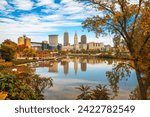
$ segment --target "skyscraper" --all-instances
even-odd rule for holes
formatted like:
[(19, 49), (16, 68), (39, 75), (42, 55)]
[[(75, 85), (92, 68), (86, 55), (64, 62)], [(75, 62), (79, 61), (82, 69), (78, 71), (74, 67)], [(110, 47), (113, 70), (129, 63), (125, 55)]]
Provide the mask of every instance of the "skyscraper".
[(74, 40), (74, 44), (77, 45), (78, 43), (78, 37), (76, 32), (75, 31)]
[(57, 46), (58, 44), (58, 35), (49, 35), (49, 45), (52, 46)]
[(74, 40), (74, 50), (79, 50), (78, 37), (76, 32), (75, 31)]
[(49, 46), (51, 50), (53, 50), (57, 49), (58, 41), (58, 35), (49, 35)]
[(81, 44), (86, 44), (87, 43), (87, 39), (86, 35), (82, 35), (81, 38)]
[(64, 46), (68, 46), (69, 44), (69, 36), (68, 32), (64, 32)]

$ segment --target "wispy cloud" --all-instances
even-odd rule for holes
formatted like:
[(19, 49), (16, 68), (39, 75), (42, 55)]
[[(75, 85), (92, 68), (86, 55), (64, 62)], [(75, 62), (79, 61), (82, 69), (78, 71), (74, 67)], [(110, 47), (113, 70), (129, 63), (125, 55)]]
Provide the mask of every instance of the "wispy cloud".
[(22, 10), (31, 10), (33, 8), (34, 2), (33, 2), (30, 0), (13, 0), (12, 3), (14, 4), (17, 9)]
[(5, 0), (1, 0), (0, 3), (0, 10), (5, 10), (8, 5), (7, 1)]
[(59, 8), (60, 6), (60, 5), (55, 3), (54, 0), (37, 0), (38, 3), (35, 5), (40, 6), (46, 6), (48, 8)]
[[(70, 29), (70, 27), (77, 27), (81, 30), (81, 22), (88, 17), (97, 14), (95, 13), (99, 14), (99, 12), (95, 12), (95, 10), (89, 6), (87, 6), (82, 3), (78, 3), (73, 0), (61, 0), (58, 4), (58, 1), (56, 4), (54, 0), (12, 0), (8, 2), (7, 0), (0, 0), (0, 13), (3, 13), (0, 17), (0, 34), (1, 32), (0, 40), (3, 40), (7, 38), (15, 38), (17, 41), (17, 37), (23, 34), (26, 34), (33, 38), (33, 40), (37, 39), (42, 39), (43, 34), (44, 35), (48, 36), (47, 35), (54, 32), (55, 33), (63, 31), (67, 28)], [(11, 5), (13, 4), (14, 6)]]

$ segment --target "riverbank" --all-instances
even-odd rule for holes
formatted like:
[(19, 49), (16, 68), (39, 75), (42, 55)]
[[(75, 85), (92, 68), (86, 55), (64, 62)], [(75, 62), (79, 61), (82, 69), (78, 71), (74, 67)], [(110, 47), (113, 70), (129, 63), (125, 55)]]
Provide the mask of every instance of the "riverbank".
[(31, 59), (30, 60), (26, 59), (15, 59), (17, 60), (13, 60), (12, 63), (15, 65), (24, 64), (33, 62), (37, 62), (39, 60), (35, 60)]
[(121, 59), (128, 60), (132, 60), (134, 59), (129, 56), (119, 56), (111, 55), (107, 55), (93, 54), (68, 54), (69, 57), (82, 57), (89, 58), (94, 57), (98, 58), (102, 58), (106, 59), (104, 58), (109, 59)]
[(93, 57), (97, 58), (112, 59), (119, 59), (128, 60), (132, 60), (134, 59), (128, 56), (121, 56), (107, 55), (103, 55), (89, 54), (91, 55), (87, 54), (69, 54), (67, 55), (59, 56), (49, 59), (17, 59), (12, 61), (14, 65), (17, 65), (24, 64), (33, 62), (44, 61), (42, 60), (47, 61), (45, 60), (50, 61), (54, 61), (61, 60), (63, 58), (67, 58), (70, 57), (68, 58), (76, 57), (80, 57), (91, 58), (95, 58)]

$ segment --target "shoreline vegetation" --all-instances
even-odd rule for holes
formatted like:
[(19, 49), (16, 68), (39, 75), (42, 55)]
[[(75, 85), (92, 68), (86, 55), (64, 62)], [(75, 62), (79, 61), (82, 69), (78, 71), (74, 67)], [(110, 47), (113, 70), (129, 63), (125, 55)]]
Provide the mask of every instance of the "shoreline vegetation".
[(2, 69), (15, 66), (21, 65), (34, 62), (43, 61), (45, 60), (50, 61), (55, 61), (60, 60), (64, 58), (79, 57), (91, 58), (95, 58), (110, 59), (117, 59), (128, 60), (132, 60), (134, 59), (128, 56), (122, 56), (108, 55), (104, 55), (90, 54), (69, 54), (64, 56), (60, 56), (49, 58), (43, 58), (37, 59), (33, 58), (27, 59), (16, 59), (11, 62), (0, 62), (0, 69)]
[(40, 77), (40, 76), (34, 73), (34, 70), (27, 66), (26, 67), (22, 67), (18, 70), (13, 66), (9, 67), (6, 67), (2, 69), (0, 69), (0, 100), (44, 100), (44, 96), (42, 95), (42, 91), (47, 87), (52, 87), (53, 85), (52, 79), (50, 77), (48, 78), (44, 77)]

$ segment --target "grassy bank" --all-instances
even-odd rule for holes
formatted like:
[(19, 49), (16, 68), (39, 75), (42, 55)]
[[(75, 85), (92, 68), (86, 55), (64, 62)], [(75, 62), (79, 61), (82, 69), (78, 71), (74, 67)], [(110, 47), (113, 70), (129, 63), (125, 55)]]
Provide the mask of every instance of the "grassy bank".
[(36, 62), (37, 60), (30, 59), (32, 60), (24, 59), (16, 59), (18, 60), (14, 60), (12, 61), (14, 65), (24, 64), (32, 62)]
[(98, 58), (111, 59), (121, 59), (130, 60), (134, 60), (129, 56), (122, 56), (108, 55), (103, 55), (89, 54), (91, 55), (87, 54), (70, 54), (67, 56), (74, 57), (79, 57), (92, 58), (94, 57)]

